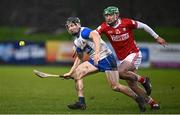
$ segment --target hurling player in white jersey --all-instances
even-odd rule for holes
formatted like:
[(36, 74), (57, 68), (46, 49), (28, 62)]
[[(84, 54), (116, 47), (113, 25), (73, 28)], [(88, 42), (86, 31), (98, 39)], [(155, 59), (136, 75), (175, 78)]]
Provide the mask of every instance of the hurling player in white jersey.
[[(71, 35), (73, 35), (74, 39), (74, 43), (76, 55), (76, 59), (75, 59), (74, 63), (69, 72), (64, 74), (64, 77), (72, 77), (75, 81), (75, 86), (77, 93), (78, 97), (78, 101), (76, 103), (68, 105), (68, 108), (73, 109), (82, 109), (82, 110), (86, 109), (85, 96), (84, 98), (83, 89), (83, 80), (82, 78), (86, 76), (88, 74), (98, 72), (105, 72), (108, 82), (114, 91), (121, 92), (125, 94), (133, 99), (137, 102), (141, 112), (146, 110), (145, 106), (145, 102), (144, 98), (141, 97), (134, 93), (129, 87), (119, 84), (119, 76), (118, 74), (116, 61), (112, 53), (107, 46), (98, 33), (86, 27), (81, 27), (80, 21), (79, 18), (75, 17), (69, 17), (66, 22), (66, 28)], [(83, 58), (83, 53), (86, 52), (90, 57), (89, 61), (84, 61)]]

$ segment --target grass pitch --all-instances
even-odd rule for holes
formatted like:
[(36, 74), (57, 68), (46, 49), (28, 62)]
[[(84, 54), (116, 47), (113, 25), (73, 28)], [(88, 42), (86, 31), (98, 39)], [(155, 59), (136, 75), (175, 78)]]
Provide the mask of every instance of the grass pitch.
[[(62, 80), (58, 78), (44, 78), (44, 79), (37, 77), (32, 73), (33, 69), (38, 69), (38, 70), (50, 73), (61, 74), (66, 72), (70, 69), (68, 67), (36, 66), (0, 66), (0, 114), (37, 114), (100, 114), (109, 114), (132, 113), (136, 114), (140, 113), (136, 103), (130, 98), (120, 93), (112, 91), (108, 84), (104, 73), (101, 73), (90, 75), (84, 79), (86, 103), (87, 103), (87, 110), (69, 110), (66, 105), (77, 100), (77, 98), (74, 86), (74, 80)], [(139, 72), (142, 75), (146, 75), (150, 77), (153, 85), (152, 95), (161, 105), (161, 109), (157, 111), (153, 111), (149, 109), (149, 106), (147, 106), (148, 110), (144, 113), (180, 113), (180, 70), (176, 69), (140, 69)], [(126, 83), (122, 80), (119, 81), (124, 84)]]

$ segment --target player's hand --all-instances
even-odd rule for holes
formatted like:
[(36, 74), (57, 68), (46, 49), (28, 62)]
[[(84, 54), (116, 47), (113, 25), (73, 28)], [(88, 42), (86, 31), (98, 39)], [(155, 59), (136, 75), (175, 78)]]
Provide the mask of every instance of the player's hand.
[(71, 74), (69, 71), (68, 73), (66, 73), (62, 76), (67, 77), (71, 76)]
[(71, 77), (72, 73), (68, 72), (69, 73), (65, 73), (65, 74), (60, 76), (61, 78), (68, 79), (73, 79), (75, 78)]
[(99, 53), (95, 53), (94, 58), (94, 64), (97, 65), (98, 65), (98, 62), (100, 58), (100, 54)]
[(167, 43), (163, 38), (159, 37), (155, 39), (157, 40), (156, 41), (161, 45), (165, 47), (167, 46)]

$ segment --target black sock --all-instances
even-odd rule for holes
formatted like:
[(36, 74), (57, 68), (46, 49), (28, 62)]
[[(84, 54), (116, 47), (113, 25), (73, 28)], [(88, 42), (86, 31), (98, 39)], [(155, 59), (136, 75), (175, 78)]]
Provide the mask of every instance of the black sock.
[(83, 97), (79, 97), (79, 102), (83, 104), (85, 104), (85, 98)]

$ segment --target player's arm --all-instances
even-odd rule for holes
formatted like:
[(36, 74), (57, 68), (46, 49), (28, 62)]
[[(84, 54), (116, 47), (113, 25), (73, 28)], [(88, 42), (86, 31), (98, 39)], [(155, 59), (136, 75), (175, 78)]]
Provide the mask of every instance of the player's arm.
[(71, 76), (76, 68), (82, 63), (83, 59), (83, 51), (82, 53), (81, 49), (77, 48), (76, 51), (77, 55), (75, 59), (74, 63), (69, 72), (64, 74), (64, 76)]
[(91, 29), (87, 28), (85, 28), (82, 32), (81, 34), (84, 39), (92, 39), (94, 43), (94, 45), (95, 45), (93, 50), (95, 50), (94, 61), (94, 62), (97, 66), (99, 59), (99, 57), (100, 53), (99, 55), (100, 46), (100, 42), (101, 38), (99, 34), (97, 34), (99, 33), (94, 30), (93, 32)]
[(75, 60), (73, 65), (68, 73), (65, 73), (64, 76), (71, 76), (76, 68), (78, 67), (79, 64), (80, 66), (81, 61), (78, 56), (77, 56)]
[(151, 36), (155, 38), (158, 43), (164, 46), (168, 45), (167, 44), (167, 42), (162, 38), (151, 28), (147, 25), (141, 22), (137, 21), (136, 20), (137, 24), (137, 29), (142, 29), (151, 35)]
[(101, 38), (99, 34), (95, 31), (91, 31), (89, 37), (90, 38), (92, 39), (95, 45), (95, 50), (94, 48), (95, 52), (94, 58), (94, 62), (97, 66), (99, 59), (100, 55), (99, 51), (100, 53), (100, 42)]

